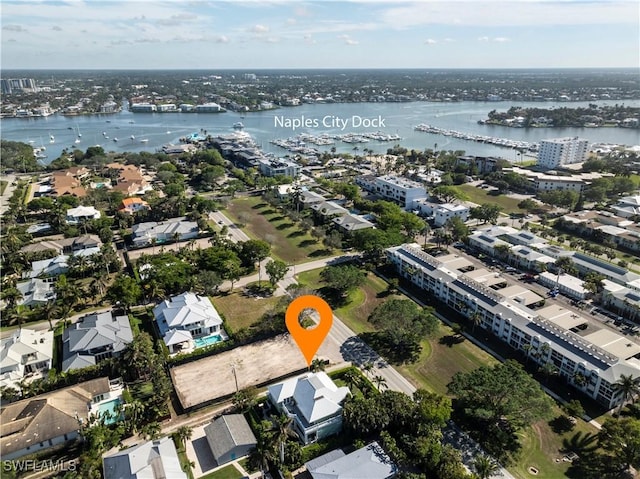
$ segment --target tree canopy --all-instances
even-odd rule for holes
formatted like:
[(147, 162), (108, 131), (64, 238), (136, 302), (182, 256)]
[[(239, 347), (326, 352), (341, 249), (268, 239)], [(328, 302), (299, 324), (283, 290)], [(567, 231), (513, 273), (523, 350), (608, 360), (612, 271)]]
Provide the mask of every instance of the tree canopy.
[(468, 415), (495, 423), (501, 419), (505, 419), (518, 429), (538, 420), (547, 417), (551, 411), (552, 401), (546, 395), (536, 380), (526, 372), (520, 364), (512, 360), (491, 367), (484, 366), (467, 373), (456, 373), (448, 387), (449, 393), (456, 396), (460, 406)]
[(347, 265), (342, 266), (330, 266), (324, 269), (321, 273), (321, 278), (327, 285), (329, 287), (337, 291), (343, 295), (347, 295), (349, 292), (363, 284), (366, 278), (365, 273), (355, 266)]

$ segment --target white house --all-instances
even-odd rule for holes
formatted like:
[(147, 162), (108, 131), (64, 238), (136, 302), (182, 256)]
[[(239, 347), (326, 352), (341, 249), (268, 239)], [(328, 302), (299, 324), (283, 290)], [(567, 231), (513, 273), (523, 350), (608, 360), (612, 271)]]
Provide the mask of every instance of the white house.
[(192, 221), (187, 221), (185, 217), (178, 217), (169, 219), (162, 222), (148, 222), (136, 224), (132, 228), (132, 239), (135, 247), (140, 247), (145, 246), (153, 243), (154, 241), (159, 244), (177, 239), (180, 241), (197, 238), (199, 231), (197, 223)]
[(341, 449), (336, 449), (305, 463), (307, 470), (313, 479), (351, 479), (355, 478), (378, 479), (385, 479), (393, 477), (397, 473), (397, 468), (391, 459), (377, 442), (373, 442), (368, 445), (346, 455)]
[(19, 283), (16, 284), (16, 288), (22, 293), (22, 299), (17, 302), (17, 304), (29, 307), (45, 305), (50, 301), (55, 301), (56, 295), (53, 282), (43, 279), (33, 278), (28, 281)]
[(342, 404), (349, 393), (348, 387), (337, 387), (324, 371), (316, 373), (311, 373), (273, 385), (268, 388), (268, 398), (276, 408), (293, 419), (293, 427), (303, 443), (308, 444), (337, 433), (342, 429)]
[(77, 224), (83, 221), (86, 221), (94, 219), (98, 219), (101, 217), (101, 213), (92, 206), (79, 206), (75, 208), (68, 209), (66, 213), (66, 222), (69, 224)]
[(631, 216), (640, 215), (640, 195), (635, 195), (624, 197), (619, 199), (617, 203), (610, 208), (614, 211), (616, 215), (622, 217), (627, 218)]
[(105, 456), (103, 460), (103, 467), (104, 479), (187, 479), (186, 473), (182, 470), (174, 442), (169, 436), (145, 442)]
[(222, 327), (223, 321), (207, 296), (199, 296), (189, 291), (164, 301), (156, 306), (153, 311), (156, 323), (165, 343), (169, 349), (170, 353), (176, 353), (185, 348), (189, 347), (194, 339), (217, 335), (221, 341), (227, 337)]
[(547, 287), (553, 289), (557, 288), (561, 294), (577, 300), (582, 300), (586, 298), (589, 293), (583, 286), (583, 281), (576, 277), (565, 273), (557, 274), (549, 272), (543, 272), (538, 275), (538, 282)]
[(27, 278), (35, 278), (40, 276), (53, 277), (66, 273), (68, 270), (68, 266), (69, 256), (65, 255), (61, 255), (49, 259), (32, 262), (31, 271), (22, 274)]
[(39, 331), (23, 328), (16, 331), (10, 336), (0, 341), (0, 386), (13, 386), (25, 377), (36, 378), (47, 372), (51, 368), (53, 353), (53, 331)]
[(448, 203), (436, 203), (424, 198), (420, 198), (413, 201), (410, 208), (433, 220), (435, 226), (443, 226), (450, 219), (454, 217), (459, 217), (466, 222), (469, 217), (470, 209), (467, 205)]

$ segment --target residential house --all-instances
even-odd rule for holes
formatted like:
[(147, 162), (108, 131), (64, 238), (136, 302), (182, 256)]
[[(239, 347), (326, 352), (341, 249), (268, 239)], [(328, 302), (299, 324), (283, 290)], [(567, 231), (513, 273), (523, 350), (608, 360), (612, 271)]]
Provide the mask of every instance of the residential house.
[(65, 238), (57, 240), (46, 240), (26, 245), (19, 250), (24, 253), (37, 253), (47, 251), (52, 251), (59, 255), (64, 254), (74, 254), (86, 250), (94, 251), (102, 246), (100, 238), (96, 235), (83, 235), (73, 238)]
[(32, 454), (76, 439), (79, 434), (80, 420), (87, 420), (89, 407), (94, 398), (110, 392), (109, 378), (103, 377), (71, 386), (33, 397), (4, 405), (0, 412), (0, 447), (4, 460), (13, 460), (28, 454)]
[(439, 203), (431, 201), (426, 198), (418, 198), (411, 205), (411, 209), (416, 212), (427, 217), (427, 219), (432, 220), (435, 226), (442, 226), (446, 224), (448, 220), (457, 217), (461, 218), (465, 222), (469, 219), (470, 209), (467, 205), (448, 203)]
[(53, 258), (31, 262), (31, 271), (23, 273), (23, 278), (50, 277), (55, 277), (64, 274), (68, 271), (68, 264), (69, 256), (65, 255), (60, 255)]
[(242, 414), (231, 414), (219, 417), (204, 428), (208, 444), (218, 465), (222, 465), (226, 463), (247, 456), (255, 447), (258, 442), (245, 418)]
[(304, 464), (312, 479), (365, 479), (387, 479), (393, 477), (397, 471), (397, 467), (379, 444), (375, 441), (349, 454), (345, 454), (341, 449), (333, 450)]
[(103, 473), (104, 479), (187, 479), (187, 474), (182, 470), (175, 444), (169, 436), (136, 445), (114, 453), (103, 456)]
[(456, 161), (456, 166), (461, 165), (465, 166), (469, 166), (473, 165), (476, 170), (477, 168), (477, 174), (484, 174), (496, 171), (498, 163), (505, 160), (499, 158), (493, 157), (485, 157), (479, 156), (467, 155), (465, 156), (459, 156)]
[(349, 392), (348, 387), (337, 387), (324, 371), (317, 373), (311, 373), (273, 385), (268, 388), (268, 397), (272, 404), (280, 411), (293, 419), (293, 428), (305, 445), (337, 433), (342, 429), (342, 405)]
[(222, 327), (223, 321), (208, 297), (196, 295), (190, 291), (163, 301), (154, 308), (153, 313), (159, 331), (171, 353), (176, 353), (190, 345), (193, 339), (213, 335), (220, 335), (221, 339), (227, 337)]
[(75, 208), (68, 209), (66, 213), (66, 222), (69, 224), (78, 224), (84, 221), (88, 221), (94, 219), (98, 219), (101, 217), (101, 213), (92, 206), (79, 206)]
[(67, 371), (95, 365), (100, 361), (121, 354), (128, 344), (134, 340), (128, 316), (113, 316), (112, 311), (88, 314), (64, 330), (62, 338), (62, 371)]
[(140, 211), (146, 210), (147, 211), (151, 209), (150, 205), (145, 201), (141, 199), (136, 197), (126, 198), (122, 200), (119, 210), (124, 212), (128, 214), (134, 214)]
[(50, 189), (44, 191), (54, 196), (59, 196), (68, 195), (78, 197), (82, 197), (86, 196), (86, 190), (82, 184), (82, 180), (88, 176), (90, 172), (86, 167), (73, 167), (64, 170), (53, 172), (50, 181)]
[(333, 219), (333, 223), (343, 232), (349, 234), (355, 231), (363, 229), (373, 228), (375, 225), (364, 217), (359, 215), (354, 215), (349, 213), (343, 216), (337, 217)]
[(616, 391), (615, 383), (624, 375), (640, 376), (640, 345), (610, 330), (601, 329), (582, 337), (571, 329), (587, 321), (578, 315), (570, 320), (554, 321), (527, 307), (528, 300), (518, 301), (475, 280), (463, 273), (454, 272), (447, 268), (436, 258), (424, 252), (418, 244), (407, 244), (387, 249), (387, 257), (401, 275), (459, 313), (468, 317), (479, 314), (482, 327), (510, 346), (525, 353), (528, 357), (541, 365), (551, 362), (558, 369), (559, 375), (587, 395), (609, 408), (617, 406), (624, 398)]
[(640, 319), (640, 292), (622, 285), (604, 279), (604, 290), (602, 296), (602, 304), (607, 308), (616, 311), (627, 320), (638, 323)]
[(40, 377), (52, 367), (53, 347), (53, 331), (37, 331), (25, 328), (21, 328), (0, 341), (0, 386), (5, 386), (17, 388), (16, 384), (25, 378), (33, 379)]
[(337, 203), (333, 201), (324, 201), (320, 203), (315, 203), (311, 205), (311, 209), (315, 211), (319, 216), (327, 220), (340, 216), (348, 214), (349, 212), (347, 209), (341, 206)]
[(31, 307), (42, 306), (50, 302), (55, 301), (56, 295), (53, 282), (43, 279), (33, 278), (25, 282), (17, 283), (16, 287), (22, 295), (22, 299), (17, 302), (17, 304), (27, 307)]
[(113, 188), (115, 191), (119, 191), (128, 196), (141, 195), (153, 189), (152, 187), (140, 168), (134, 165), (125, 165), (118, 163), (112, 163), (105, 166), (109, 170), (116, 170), (118, 175)]
[(185, 217), (173, 218), (160, 222), (148, 222), (137, 224), (132, 227), (132, 239), (134, 247), (143, 247), (154, 243), (159, 244), (178, 240), (182, 241), (198, 237), (199, 231), (197, 223), (192, 221), (187, 221)]
[(635, 195), (631, 196), (620, 198), (616, 204), (611, 206), (611, 208), (617, 216), (628, 218), (632, 216), (640, 215), (640, 195)]
[(326, 201), (323, 195), (312, 191), (302, 191), (300, 197), (300, 202), (304, 208), (311, 207), (312, 205), (322, 203)]

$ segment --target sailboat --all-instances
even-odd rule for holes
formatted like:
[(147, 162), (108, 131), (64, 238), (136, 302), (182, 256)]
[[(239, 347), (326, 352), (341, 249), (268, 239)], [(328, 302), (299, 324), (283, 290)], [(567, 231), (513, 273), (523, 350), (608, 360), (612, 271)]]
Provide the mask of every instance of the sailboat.
[(80, 137), (81, 139), (82, 135), (80, 132), (78, 124), (77, 127), (77, 133), (78, 139), (77, 137), (74, 143), (77, 144), (81, 142)]

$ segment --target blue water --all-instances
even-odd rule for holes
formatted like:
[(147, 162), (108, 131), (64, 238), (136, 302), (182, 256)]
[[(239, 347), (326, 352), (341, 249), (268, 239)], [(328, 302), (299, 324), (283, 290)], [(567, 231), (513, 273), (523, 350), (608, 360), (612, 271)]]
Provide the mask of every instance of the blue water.
[(218, 343), (218, 342), (222, 341), (222, 339), (220, 335), (210, 335), (205, 337), (199, 338), (194, 339), (195, 348), (200, 348), (214, 344)]
[(116, 407), (122, 402), (117, 398), (112, 400), (99, 404), (98, 409), (99, 413), (97, 414), (101, 415), (106, 412), (110, 412), (110, 417), (105, 420), (105, 424), (113, 424), (120, 421), (122, 418), (117, 415)]
[[(429, 148), (463, 150), (470, 154), (499, 156), (517, 162), (515, 150), (492, 145), (415, 131), (413, 127), (422, 122), (441, 128), (476, 134), (533, 142), (548, 138), (579, 136), (593, 143), (600, 142), (634, 145), (638, 143), (638, 130), (619, 128), (510, 128), (493, 125), (478, 125), (477, 121), (486, 118), (490, 110), (506, 111), (513, 102), (413, 102), (409, 103), (373, 103), (307, 104), (297, 107), (251, 113), (239, 113), (231, 112), (215, 114), (185, 113), (133, 113), (126, 111), (111, 115), (91, 115), (75, 117), (56, 115), (43, 118), (5, 118), (0, 121), (3, 139), (27, 142), (31, 140), (34, 146), (38, 146), (51, 135), (55, 135), (55, 143), (46, 145), (46, 164), (58, 157), (64, 148), (70, 151), (74, 147), (84, 150), (91, 145), (101, 144), (105, 150), (120, 153), (126, 151), (153, 151), (168, 143), (178, 143), (180, 137), (210, 134), (214, 135), (231, 133), (233, 123), (242, 120), (248, 133), (268, 152), (284, 155), (288, 152), (268, 142), (273, 139), (290, 137), (302, 132), (315, 133), (359, 133), (378, 130), (391, 134), (397, 134), (403, 138), (400, 142), (385, 142), (373, 141), (359, 145), (360, 151), (366, 147), (382, 154), (396, 143), (408, 148), (424, 149)], [(386, 127), (376, 128), (350, 127), (343, 131), (338, 128), (305, 128), (297, 130), (276, 126), (275, 117), (321, 119), (327, 115), (350, 119), (355, 115), (363, 117), (383, 117)], [(516, 102), (520, 107), (570, 107), (585, 106), (590, 102), (536, 102), (532, 103)], [(337, 152), (353, 153), (354, 144), (336, 142)], [(596, 101), (598, 105), (621, 103), (630, 106), (640, 106), (639, 100), (622, 101)], [(75, 145), (77, 127), (83, 132), (82, 143)], [(328, 152), (333, 145), (318, 148)], [(142, 144), (140, 137), (149, 141)]]

